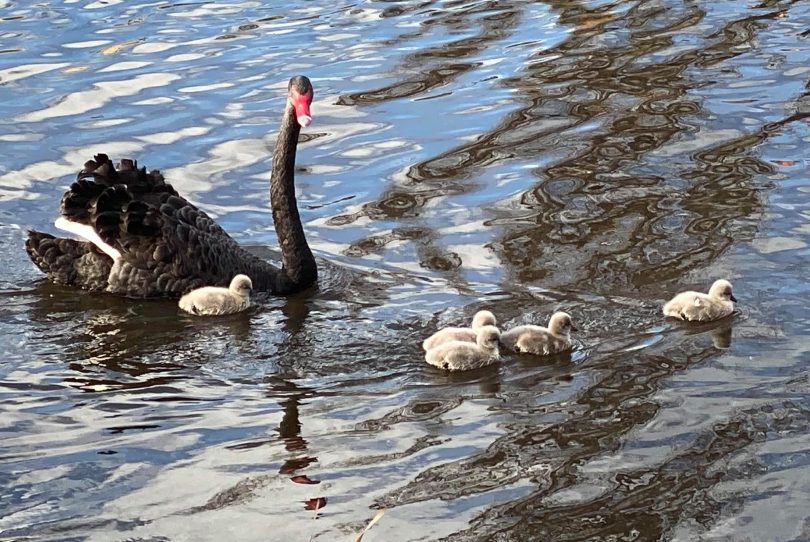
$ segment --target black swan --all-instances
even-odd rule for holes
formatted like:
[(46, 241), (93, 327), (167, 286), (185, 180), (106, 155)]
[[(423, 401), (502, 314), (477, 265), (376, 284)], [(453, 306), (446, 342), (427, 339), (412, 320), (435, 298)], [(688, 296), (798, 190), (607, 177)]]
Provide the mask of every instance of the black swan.
[(176, 297), (201, 286), (227, 286), (235, 274), (246, 274), (252, 279), (254, 289), (282, 295), (303, 290), (317, 281), (317, 266), (305, 237), (297, 206), (294, 187), (295, 159), (300, 127), (311, 124), (310, 106), (314, 93), (311, 83), (305, 76), (295, 76), (289, 82), (287, 103), (273, 154), (270, 195), (273, 219), (282, 254), (282, 265), (280, 269), (245, 251), (212, 219), (177, 193), (157, 170), (138, 169), (136, 161), (123, 159), (117, 170), (106, 155), (100, 154), (86, 164), (62, 199), (56, 227), (80, 236), (82, 241), (57, 237), (30, 230), (25, 249), (33, 261), (53, 282), (130, 297)]
[(244, 311), (250, 307), (250, 295), (252, 288), (252, 281), (247, 275), (238, 274), (232, 280), (228, 288), (211, 286), (207, 286), (193, 290), (182, 296), (178, 304), (180, 309), (195, 315), (221, 315), (232, 314)]

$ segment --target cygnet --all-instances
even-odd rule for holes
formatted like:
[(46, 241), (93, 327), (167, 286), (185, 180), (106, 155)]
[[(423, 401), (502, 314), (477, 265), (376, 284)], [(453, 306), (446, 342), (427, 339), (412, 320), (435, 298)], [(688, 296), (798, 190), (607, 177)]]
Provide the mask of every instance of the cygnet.
[(733, 312), (736, 299), (733, 294), (731, 283), (723, 278), (714, 282), (707, 294), (694, 291), (681, 292), (663, 306), (663, 315), (689, 321), (699, 321), (706, 322), (719, 319), (728, 316)]
[(521, 325), (501, 334), (500, 341), (509, 349), (519, 353), (528, 353), (538, 355), (551, 355), (570, 350), (572, 346), (570, 335), (571, 330), (578, 330), (573, 325), (570, 315), (564, 312), (556, 312), (551, 317), (547, 328), (535, 325)]
[(438, 331), (425, 340), (422, 345), (425, 351), (430, 350), (442, 344), (453, 341), (461, 341), (475, 343), (478, 330), (485, 326), (496, 326), (497, 322), (493, 313), (487, 310), (477, 311), (473, 318), (471, 328), (451, 327), (445, 328)]
[(186, 312), (197, 315), (221, 315), (237, 313), (246, 310), (250, 305), (250, 295), (252, 288), (252, 280), (247, 276), (239, 273), (232, 280), (228, 288), (207, 286), (196, 289), (184, 295), (179, 302), (179, 307)]
[(499, 358), (498, 344), (500, 332), (495, 326), (488, 325), (480, 328), (477, 335), (475, 343), (460, 341), (454, 341), (446, 342), (427, 351), (425, 358), (428, 363), (439, 368), (451, 371), (458, 371), (475, 369), (487, 366), (497, 362)]

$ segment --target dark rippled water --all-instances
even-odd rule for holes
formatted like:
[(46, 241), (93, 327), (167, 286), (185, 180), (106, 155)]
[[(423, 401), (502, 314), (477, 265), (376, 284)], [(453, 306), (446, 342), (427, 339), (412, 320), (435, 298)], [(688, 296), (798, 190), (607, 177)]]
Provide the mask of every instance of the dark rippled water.
[[(810, 327), (808, 162), (810, 99), (810, 2), (765, 0), (305, 2), (0, 1), (0, 406), (0, 539), (50, 541), (351, 540), (382, 506), (388, 511), (364, 540), (752, 540), (810, 540)], [(216, 217), (239, 241), (274, 258), (275, 236), (268, 207), (269, 158), (289, 76), (306, 73), (316, 85), (315, 120), (299, 147), (297, 184), (302, 218), (322, 268), (321, 288), (304, 296), (272, 300), (234, 318), (196, 319), (180, 315), (174, 303), (128, 301), (57, 287), (44, 282), (22, 249), (26, 228), (51, 230), (62, 192), (85, 160), (98, 151), (161, 169), (176, 188)], [(562, 359), (508, 358), (502, 366), (451, 377), (425, 365), (418, 342), (442, 324), (464, 322), (482, 306), (492, 308), (504, 326), (545, 320), (555, 308), (570, 311), (580, 328), (576, 352)], [(704, 288), (720, 276), (733, 280), (741, 311), (730, 322), (694, 328), (674, 325), (660, 318), (659, 305), (679, 289)]]

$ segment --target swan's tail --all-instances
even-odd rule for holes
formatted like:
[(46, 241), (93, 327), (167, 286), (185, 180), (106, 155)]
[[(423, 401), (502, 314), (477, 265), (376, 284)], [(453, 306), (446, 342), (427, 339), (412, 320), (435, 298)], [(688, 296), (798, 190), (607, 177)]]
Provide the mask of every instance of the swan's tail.
[(26, 250), (34, 264), (41, 270), (54, 282), (61, 284), (76, 286), (91, 290), (104, 290), (107, 286), (107, 281), (113, 262), (111, 258), (97, 250), (91, 243), (62, 238), (57, 238), (49, 234), (29, 230), (29, 235), (26, 241)]

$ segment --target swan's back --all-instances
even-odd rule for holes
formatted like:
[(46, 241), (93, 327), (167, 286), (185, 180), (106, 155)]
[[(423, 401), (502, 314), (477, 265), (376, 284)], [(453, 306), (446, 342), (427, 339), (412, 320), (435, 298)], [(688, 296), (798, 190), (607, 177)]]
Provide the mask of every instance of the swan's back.
[(425, 358), (428, 363), (437, 367), (450, 371), (469, 370), (484, 367), (495, 363), (499, 360), (498, 341), (500, 333), (496, 327), (489, 325), (479, 328), (475, 343), (456, 341), (447, 342), (427, 351)]
[(537, 355), (550, 355), (567, 351), (572, 345), (568, 335), (557, 335), (551, 332), (548, 328), (535, 325), (522, 325), (509, 330), (501, 334), (501, 342), (509, 349), (515, 352), (522, 353), (529, 353)]
[(199, 315), (220, 315), (237, 313), (246, 310), (249, 306), (249, 300), (238, 296), (221, 287), (203, 287), (192, 291), (182, 297), (178, 304), (181, 309), (192, 314)]
[(456, 327), (450, 327), (439, 330), (425, 340), (422, 345), (425, 351), (429, 350), (447, 342), (456, 341), (470, 342), (475, 343), (478, 331), (486, 326), (496, 326), (497, 322), (496, 318), (492, 312), (488, 310), (480, 310), (474, 315), (470, 328)]
[(450, 341), (442, 344), (428, 351), (425, 357), (427, 363), (439, 368), (451, 371), (469, 370), (484, 367), (496, 363), (499, 359), (497, 351), (491, 352), (483, 349), (474, 343), (458, 341)]
[(252, 282), (250, 278), (241, 274), (232, 278), (229, 288), (215, 287), (202, 287), (188, 293), (179, 300), (179, 307), (185, 311), (197, 315), (215, 315), (232, 314), (246, 310), (250, 305), (250, 292), (252, 288)]
[(450, 327), (439, 330), (425, 340), (422, 344), (423, 349), (427, 351), (446, 343), (457, 341), (466, 342), (474, 344), (476, 340), (476, 333), (472, 328)]
[(734, 307), (733, 302), (715, 298), (703, 293), (694, 291), (686, 291), (677, 295), (663, 306), (663, 315), (689, 321), (709, 321), (723, 318), (732, 314)]
[(568, 337), (551, 334), (546, 329), (542, 332), (529, 332), (523, 333), (515, 343), (515, 350), (522, 353), (529, 353), (537, 355), (552, 355), (566, 351), (571, 348), (571, 343)]
[[(70, 240), (60, 243), (52, 236), (32, 231), (25, 245), (32, 259), (45, 273), (61, 282), (130, 297), (146, 297), (177, 296), (205, 285), (227, 285), (234, 274), (243, 273), (257, 278), (257, 289), (272, 290), (276, 269), (245, 251), (210, 217), (178, 194), (159, 172), (138, 168), (136, 161), (124, 159), (117, 170), (106, 155), (100, 154), (87, 163), (62, 199), (57, 226), (90, 239), (96, 246)], [(81, 266), (75, 259), (82, 256), (86, 260), (93, 259), (92, 264)], [(104, 282), (98, 280), (99, 272), (107, 274)]]

